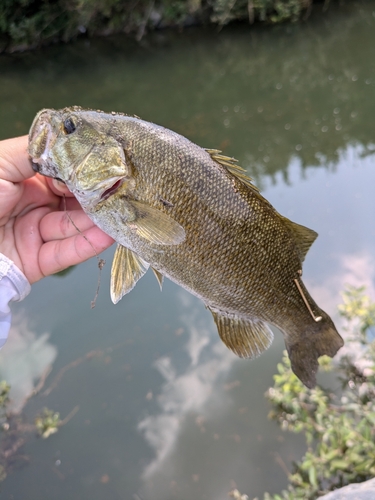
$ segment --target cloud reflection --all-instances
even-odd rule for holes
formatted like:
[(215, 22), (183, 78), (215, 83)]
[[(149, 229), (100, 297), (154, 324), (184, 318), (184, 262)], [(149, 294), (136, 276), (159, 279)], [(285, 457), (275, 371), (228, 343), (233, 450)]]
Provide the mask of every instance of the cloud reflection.
[[(365, 286), (366, 294), (370, 296), (372, 300), (375, 300), (375, 266), (373, 257), (369, 254), (364, 252), (360, 254), (344, 255), (339, 259), (340, 263), (338, 270), (329, 277), (326, 282), (320, 285), (309, 284), (309, 288), (320, 306), (328, 311), (336, 311), (332, 316), (340, 333), (344, 339), (349, 334), (344, 328), (345, 321), (338, 313), (338, 304), (343, 302), (342, 292), (350, 286), (357, 287)], [(346, 344), (339, 351), (338, 356), (349, 356), (354, 360), (358, 369), (362, 369), (366, 366), (363, 362), (362, 353), (363, 348), (361, 344), (351, 342), (350, 345)]]
[[(158, 398), (159, 413), (145, 418), (140, 422), (138, 427), (155, 453), (155, 458), (145, 467), (142, 477), (147, 488), (159, 475), (168, 470), (168, 475), (172, 476), (174, 467), (173, 455), (179, 444), (179, 439), (184, 431), (185, 417), (194, 412), (201, 414), (208, 411), (208, 402), (211, 414), (212, 408), (228, 404), (227, 400), (215, 401), (214, 384), (227, 375), (236, 359), (228, 350), (223, 349), (210, 315), (202, 315), (202, 309), (199, 303), (195, 303), (195, 299), (181, 290), (179, 297), (185, 312), (181, 315), (181, 321), (190, 335), (185, 347), (189, 357), (189, 365), (184, 369), (179, 368), (181, 364), (173, 361), (171, 357), (164, 357), (157, 360), (155, 366), (165, 380)], [(342, 329), (342, 319), (335, 313), (338, 304), (342, 302), (341, 292), (349, 285), (356, 286), (365, 285), (368, 293), (375, 298), (375, 265), (370, 254), (362, 254), (344, 255), (339, 258), (337, 268), (320, 283), (306, 283), (320, 306), (332, 313), (340, 331), (345, 334)]]
[[(163, 357), (156, 361), (155, 366), (164, 378), (165, 382), (157, 399), (160, 410), (160, 414), (148, 416), (140, 422), (138, 428), (143, 434), (146, 440), (156, 453), (153, 461), (147, 465), (143, 473), (143, 480), (147, 481), (160, 472), (177, 447), (178, 440), (183, 430), (185, 417), (192, 412), (202, 412), (208, 401), (223, 405), (228, 404), (221, 397), (221, 401), (214, 401), (214, 394), (213, 387), (217, 381), (227, 373), (236, 359), (231, 352), (222, 346), (210, 315), (202, 315), (202, 306), (196, 300), (185, 292), (179, 291), (179, 297), (185, 311), (180, 318), (189, 335), (186, 347), (189, 358), (189, 364), (184, 370), (180, 371), (177, 363), (173, 363), (171, 357)], [(168, 462), (169, 468), (174, 466)]]
[(19, 314), (14, 315), (12, 325), (6, 345), (0, 352), (0, 379), (6, 380), (10, 384), (11, 388), (10, 395), (11, 401), (9, 409), (14, 412), (21, 411), (28, 398), (33, 392), (35, 384), (43, 374), (53, 363), (57, 355), (57, 351), (56, 347), (49, 343), (49, 334), (45, 333), (38, 336), (30, 330), (24, 318)]
[(375, 266), (373, 257), (369, 254), (364, 252), (359, 254), (350, 254), (339, 257), (339, 264), (335, 273), (327, 277), (325, 281), (319, 284), (306, 280), (307, 285), (313, 297), (322, 308), (331, 314), (337, 324), (341, 326), (343, 321), (338, 314), (337, 305), (343, 302), (342, 296), (342, 292), (350, 286), (358, 287), (365, 286), (367, 294), (371, 296), (375, 301)]

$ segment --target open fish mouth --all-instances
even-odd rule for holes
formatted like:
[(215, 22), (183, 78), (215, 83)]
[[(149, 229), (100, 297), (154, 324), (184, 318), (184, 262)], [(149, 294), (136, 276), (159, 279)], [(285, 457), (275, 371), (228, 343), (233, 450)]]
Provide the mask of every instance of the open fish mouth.
[(104, 201), (105, 200), (110, 196), (117, 192), (117, 191), (120, 187), (123, 181), (123, 179), (119, 179), (109, 188), (103, 192), (100, 198), (100, 201)]

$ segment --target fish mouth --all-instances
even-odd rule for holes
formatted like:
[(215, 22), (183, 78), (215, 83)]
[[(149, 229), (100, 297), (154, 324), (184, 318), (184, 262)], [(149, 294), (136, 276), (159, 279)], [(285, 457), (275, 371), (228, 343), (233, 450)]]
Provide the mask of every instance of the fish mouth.
[(28, 151), (31, 161), (32, 169), (38, 173), (50, 177), (56, 177), (57, 171), (51, 164), (50, 153), (53, 147), (56, 137), (56, 135), (52, 121), (53, 121), (55, 112), (52, 110), (44, 109), (37, 114), (30, 129), (29, 136), (29, 142)]
[(117, 192), (117, 191), (120, 187), (123, 181), (123, 179), (119, 179), (109, 188), (103, 192), (100, 198), (100, 201), (104, 201), (105, 200), (112, 195)]

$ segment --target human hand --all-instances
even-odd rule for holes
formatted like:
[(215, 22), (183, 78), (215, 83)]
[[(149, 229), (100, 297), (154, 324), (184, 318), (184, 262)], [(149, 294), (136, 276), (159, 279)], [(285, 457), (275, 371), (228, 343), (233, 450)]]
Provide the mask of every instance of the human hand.
[[(24, 136), (0, 141), (0, 252), (13, 261), (18, 268), (23, 272), (31, 284), (46, 276), (53, 274), (84, 261), (108, 248), (115, 241), (100, 230), (85, 214), (76, 200), (63, 183), (41, 176), (33, 171), (27, 151), (28, 137)], [(81, 232), (73, 225), (70, 217)], [(69, 217), (64, 210), (69, 210)]]

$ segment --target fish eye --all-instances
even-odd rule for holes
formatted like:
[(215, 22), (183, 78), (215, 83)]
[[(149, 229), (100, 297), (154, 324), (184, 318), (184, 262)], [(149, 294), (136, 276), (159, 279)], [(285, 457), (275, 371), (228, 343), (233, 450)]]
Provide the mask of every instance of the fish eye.
[(76, 126), (72, 118), (67, 118), (64, 122), (64, 131), (66, 134), (70, 134), (74, 132), (76, 130)]

